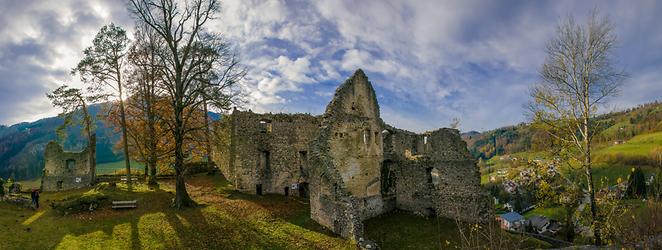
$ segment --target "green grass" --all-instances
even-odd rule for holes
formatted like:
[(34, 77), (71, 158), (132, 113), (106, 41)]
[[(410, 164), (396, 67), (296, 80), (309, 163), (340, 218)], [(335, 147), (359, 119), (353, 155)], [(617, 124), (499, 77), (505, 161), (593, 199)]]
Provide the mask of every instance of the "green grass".
[[(385, 250), (392, 249), (454, 249), (463, 248), (461, 241), (461, 236), (456, 222), (450, 219), (438, 217), (439, 218), (428, 218), (411, 214), (412, 213), (397, 210), (368, 220), (366, 220), (364, 228), (365, 236), (369, 239), (376, 241), (380, 248)], [(515, 246), (514, 244), (527, 248), (547, 248), (551, 246), (547, 243), (531, 238), (513, 235), (494, 227), (495, 232), (501, 236), (506, 245)], [(481, 241), (481, 244), (489, 245), (489, 243)]]
[(647, 156), (651, 152), (653, 148), (662, 146), (662, 132), (657, 132), (655, 133), (645, 134), (636, 136), (627, 141), (626, 143), (617, 145), (613, 145), (603, 148), (596, 152), (596, 156), (598, 157), (605, 154), (622, 154), (626, 156)]
[[(95, 192), (92, 188), (56, 193), (42, 193), (42, 207), (38, 211), (0, 202), (0, 243), (0, 249), (211, 249), (308, 249), (312, 248), (331, 249), (353, 249), (353, 244), (348, 241), (308, 227), (302, 217), (309, 214), (308, 206), (298, 201), (277, 195), (260, 197), (253, 196), (248, 199), (233, 198), (230, 191), (228, 197), (218, 191), (224, 187), (224, 180), (219, 177), (200, 176), (190, 180), (189, 193), (200, 205), (194, 208), (179, 210), (170, 207), (170, 202), (173, 197), (172, 185), (161, 184), (162, 189), (149, 189), (143, 185), (137, 185), (130, 191), (123, 184), (115, 188), (110, 187), (102, 192), (115, 200), (137, 199), (139, 208), (130, 210), (112, 210), (107, 204), (96, 211), (63, 216), (59, 215), (48, 206), (49, 201), (59, 200), (69, 196)], [(290, 221), (301, 221), (301, 226)]]
[(26, 191), (30, 190), (34, 188), (40, 188), (41, 186), (41, 178), (36, 178), (34, 179), (17, 181), (21, 186), (22, 190)]
[(564, 215), (565, 212), (563, 207), (557, 206), (553, 206), (555, 207), (537, 207), (527, 212), (523, 215), (526, 219), (527, 218), (531, 217), (535, 215), (540, 215), (557, 220), (558, 221), (563, 221)]
[[(126, 169), (124, 160), (120, 161), (107, 163), (103, 163), (97, 164), (96, 169), (97, 167), (97, 174), (114, 174), (118, 171), (121, 171)], [(130, 165), (131, 163), (132, 174), (134, 170), (135, 171), (140, 171), (140, 172), (144, 171), (144, 164), (138, 162), (132, 161), (131, 161)]]
[[(611, 186), (617, 184), (620, 177), (620, 181), (626, 181), (633, 167), (624, 166), (619, 164), (596, 164), (593, 169), (593, 179), (595, 183), (597, 188), (601, 188), (607, 185)], [(657, 168), (648, 166), (641, 166), (642, 170), (648, 179), (650, 175), (654, 175), (658, 171)]]
[(449, 219), (442, 218), (430, 219), (400, 211), (395, 212), (380, 216), (366, 221), (365, 228), (366, 237), (377, 242), (382, 249), (437, 249), (446, 247), (457, 246), (460, 244), (459, 239), (459, 234), (455, 222)]

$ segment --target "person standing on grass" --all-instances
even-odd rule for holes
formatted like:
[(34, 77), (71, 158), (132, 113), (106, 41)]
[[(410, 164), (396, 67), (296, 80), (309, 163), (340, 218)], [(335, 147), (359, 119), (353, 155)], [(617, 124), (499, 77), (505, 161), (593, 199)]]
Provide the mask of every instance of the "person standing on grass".
[(36, 207), (36, 189), (33, 188), (31, 192), (31, 201), (33, 206)]
[(36, 210), (37, 209), (39, 208), (39, 200), (40, 196), (39, 191), (38, 189), (34, 189), (34, 194), (35, 198), (34, 198)]

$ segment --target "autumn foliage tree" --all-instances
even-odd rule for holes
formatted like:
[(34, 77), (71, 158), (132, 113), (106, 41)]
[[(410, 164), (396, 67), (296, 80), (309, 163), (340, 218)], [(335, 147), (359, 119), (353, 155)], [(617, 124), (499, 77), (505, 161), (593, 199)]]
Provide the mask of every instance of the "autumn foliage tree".
[(184, 177), (185, 171), (185, 160), (190, 157), (190, 151), (186, 147), (186, 142), (194, 132), (205, 128), (208, 124), (191, 122), (198, 117), (194, 114), (203, 109), (203, 104), (208, 103), (219, 109), (227, 109), (236, 97), (235, 87), (242, 76), (239, 65), (234, 54), (223, 54), (228, 46), (218, 34), (206, 32), (205, 28), (218, 12), (220, 3), (216, 0), (191, 0), (184, 3), (173, 0), (130, 0), (130, 8), (139, 25), (144, 25), (154, 32), (163, 45), (157, 54), (158, 58), (157, 64), (163, 75), (159, 85), (168, 101), (172, 114), (171, 119), (164, 120), (174, 140), (174, 166), (176, 177), (176, 192), (174, 206), (178, 208), (194, 205), (186, 190)]

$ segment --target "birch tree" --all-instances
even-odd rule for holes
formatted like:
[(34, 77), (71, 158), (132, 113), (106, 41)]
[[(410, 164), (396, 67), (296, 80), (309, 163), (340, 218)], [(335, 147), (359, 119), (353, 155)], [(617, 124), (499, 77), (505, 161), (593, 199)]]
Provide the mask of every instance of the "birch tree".
[(584, 26), (575, 22), (573, 18), (569, 18), (558, 26), (556, 36), (548, 43), (546, 51), (546, 58), (539, 72), (542, 81), (532, 89), (531, 94), (533, 101), (530, 106), (533, 117), (533, 122), (541, 125), (552, 137), (560, 142), (579, 164), (576, 170), (582, 170), (585, 178), (585, 192), (590, 204), (591, 219), (594, 232), (596, 245), (602, 245), (600, 230), (602, 221), (598, 214), (598, 208), (596, 204), (592, 165), (592, 140), (599, 132), (599, 127), (595, 119), (599, 107), (611, 97), (616, 95), (625, 77), (623, 72), (615, 69), (612, 54), (616, 41), (613, 25), (609, 22), (608, 18), (601, 18), (594, 12)]

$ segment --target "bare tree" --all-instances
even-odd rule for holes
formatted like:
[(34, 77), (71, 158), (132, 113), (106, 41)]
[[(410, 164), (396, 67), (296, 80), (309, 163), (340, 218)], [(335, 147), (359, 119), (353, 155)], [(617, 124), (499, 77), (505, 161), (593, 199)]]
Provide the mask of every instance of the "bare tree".
[(461, 122), (459, 118), (455, 117), (456, 118), (453, 118), (450, 124), (450, 128), (455, 129), (459, 129), (459, 127)]
[(122, 73), (125, 61), (125, 57), (129, 40), (124, 29), (111, 23), (110, 25), (103, 26), (93, 41), (93, 45), (84, 50), (84, 57), (72, 71), (72, 74), (79, 74), (82, 81), (89, 84), (88, 91), (96, 93), (105, 93), (108, 88), (113, 90), (117, 96), (120, 110), (121, 124), (125, 162), (127, 173), (127, 183), (131, 186), (131, 176), (130, 157), (127, 142), (126, 120), (124, 108), (123, 93), (123, 84), (124, 85)]
[(590, 202), (592, 226), (595, 234), (595, 245), (601, 245), (600, 224), (595, 198), (595, 190), (592, 172), (591, 150), (593, 137), (599, 133), (599, 127), (595, 119), (599, 106), (607, 101), (609, 97), (616, 95), (625, 76), (622, 72), (614, 69), (611, 53), (615, 45), (616, 39), (613, 26), (607, 18), (600, 18), (597, 13), (593, 12), (585, 27), (576, 23), (573, 18), (569, 18), (558, 26), (556, 37), (551, 40), (547, 46), (546, 59), (540, 70), (541, 83), (532, 89), (531, 95), (534, 100), (530, 106), (534, 122), (540, 124), (552, 137), (561, 142), (561, 146), (566, 148), (581, 165), (578, 169), (583, 169), (586, 179), (586, 192), (589, 197)]
[(229, 45), (223, 42), (219, 35), (205, 32), (204, 27), (212, 19), (219, 9), (219, 2), (215, 0), (193, 0), (182, 3), (174, 0), (130, 0), (130, 9), (138, 22), (151, 28), (159, 37), (165, 48), (158, 53), (159, 60), (158, 64), (162, 66), (163, 80), (160, 85), (168, 99), (174, 113), (173, 118), (167, 122), (169, 128), (175, 141), (175, 152), (176, 194), (174, 206), (178, 208), (194, 205), (186, 190), (184, 176), (185, 172), (184, 161), (186, 157), (184, 147), (184, 143), (191, 132), (208, 126), (191, 126), (190, 120), (195, 119), (194, 113), (199, 112), (205, 102), (219, 108), (228, 109), (237, 95), (234, 87), (243, 76), (242, 71), (234, 54), (229, 58), (222, 53)]

